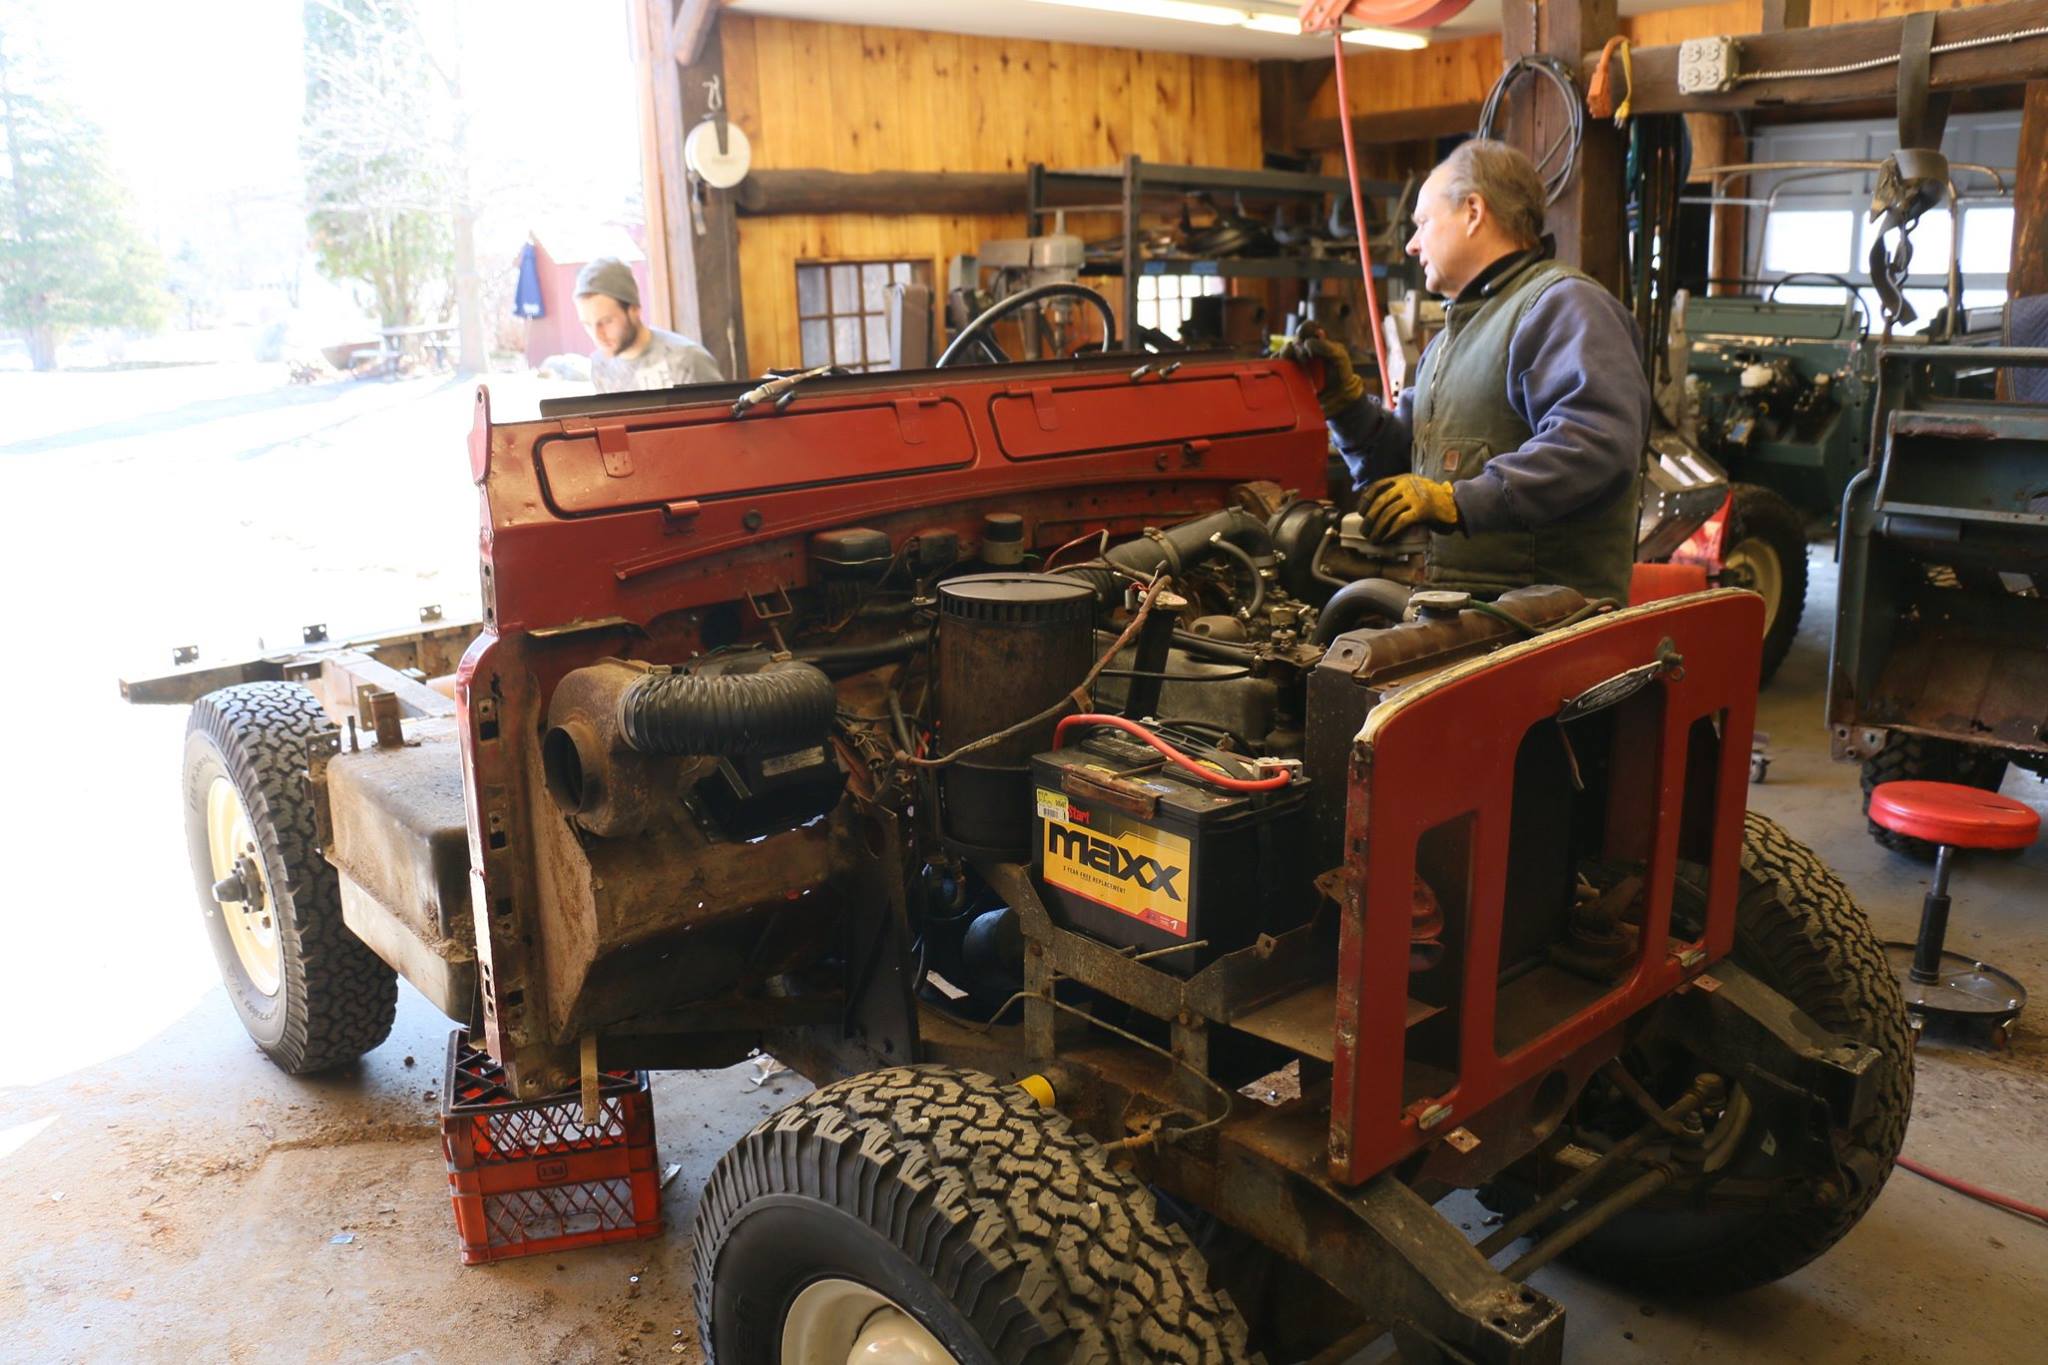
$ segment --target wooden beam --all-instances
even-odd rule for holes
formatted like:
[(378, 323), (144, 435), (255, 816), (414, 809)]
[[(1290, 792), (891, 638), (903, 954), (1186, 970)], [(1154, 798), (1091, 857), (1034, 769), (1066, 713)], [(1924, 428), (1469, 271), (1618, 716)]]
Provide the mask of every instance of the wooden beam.
[(1766, 34), (1805, 29), (1810, 25), (1811, 0), (1763, 0), (1762, 15), (1762, 29)]
[[(1550, 206), (1545, 225), (1556, 241), (1558, 260), (1583, 270), (1618, 295), (1623, 272), (1623, 139), (1609, 119), (1587, 119), (1574, 175)], [(1534, 5), (1507, 5), (1503, 33), (1503, 58), (1508, 64), (1525, 55), (1547, 54), (1574, 68), (1581, 90), (1598, 60), (1600, 48), (1618, 29), (1616, 0), (1539, 0)], [(1562, 139), (1569, 115), (1547, 81), (1524, 78), (1509, 98), (1508, 139), (1534, 158)]]
[(688, 67), (701, 61), (704, 45), (715, 22), (723, 0), (674, 0), (670, 28), (674, 60), (679, 66)]
[[(1633, 108), (1636, 114), (1722, 111), (1797, 104), (1816, 105), (1895, 97), (1899, 77), (1895, 62), (1844, 75), (1747, 82), (1725, 92), (1685, 95), (1677, 88), (1678, 45), (1637, 48), (1632, 52), (1635, 81)], [(1800, 30), (1740, 37), (1739, 71), (1752, 73), (1830, 67), (1899, 54), (1903, 19), (1888, 18)], [(1935, 55), (1931, 61), (1930, 90), (1937, 91), (2048, 79), (2048, 34)], [(1940, 12), (1935, 22), (1934, 45), (1977, 39), (1997, 39), (2022, 30), (2048, 26), (2048, 0), (2007, 0), (2003, 3)], [(1585, 55), (1588, 62), (1597, 59), (1597, 48)]]
[[(2048, 81), (2035, 81), (2027, 86), (2020, 133), (2021, 156), (2014, 196), (2015, 231), (2008, 275), (2008, 294), (2013, 298), (2048, 294), (2048, 161), (2038, 153), (2048, 145)], [(2023, 149), (2035, 148), (2030, 156)]]
[[(1472, 132), (1478, 124), (1481, 105), (1478, 100), (1353, 116), (1354, 137), (1362, 144), (1425, 140)], [(1331, 150), (1341, 146), (1342, 131), (1337, 118), (1303, 120), (1296, 132), (1296, 146), (1303, 151)]]
[[(743, 216), (802, 215), (853, 213), (888, 215), (957, 215), (1023, 213), (1027, 207), (1027, 177), (1018, 173), (921, 172), (886, 170), (858, 173), (811, 169), (753, 170), (734, 192), (738, 210)], [(1108, 191), (1100, 191), (1094, 198), (1104, 200)]]

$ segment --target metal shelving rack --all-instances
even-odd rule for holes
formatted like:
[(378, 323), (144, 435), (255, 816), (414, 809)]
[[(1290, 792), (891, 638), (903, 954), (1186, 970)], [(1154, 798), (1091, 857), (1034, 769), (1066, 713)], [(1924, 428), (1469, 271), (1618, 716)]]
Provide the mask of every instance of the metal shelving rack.
[[(1203, 191), (1241, 196), (1249, 202), (1313, 201), (1319, 208), (1326, 196), (1349, 196), (1345, 178), (1282, 171), (1252, 170), (1150, 163), (1132, 154), (1118, 167), (1058, 171), (1032, 162), (1026, 179), (1029, 232), (1036, 236), (1044, 232), (1046, 216), (1056, 210), (1121, 214), (1122, 251), (1118, 260), (1085, 264), (1083, 274), (1121, 275), (1125, 326), (1137, 315), (1138, 279), (1145, 275), (1210, 275), (1234, 278), (1318, 280), (1356, 278), (1359, 266), (1353, 260), (1287, 257), (1143, 257), (1138, 248), (1140, 214), (1147, 208), (1176, 208), (1186, 197)], [(1399, 182), (1368, 180), (1360, 186), (1367, 199), (1386, 200), (1398, 196), (1403, 188)], [(1375, 264), (1374, 275), (1384, 278), (1387, 267)]]

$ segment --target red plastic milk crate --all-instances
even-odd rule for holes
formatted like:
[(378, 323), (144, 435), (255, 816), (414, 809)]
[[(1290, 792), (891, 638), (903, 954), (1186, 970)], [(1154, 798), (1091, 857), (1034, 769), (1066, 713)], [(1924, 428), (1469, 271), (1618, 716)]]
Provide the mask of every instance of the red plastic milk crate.
[(506, 1086), (503, 1071), (488, 1053), (470, 1046), (464, 1029), (451, 1032), (442, 1107), (443, 1146), (448, 1165), (451, 1200), (465, 1265), (659, 1235), (662, 1227), (651, 1094), (645, 1072), (615, 1071), (601, 1073), (599, 1123), (585, 1125), (579, 1091), (569, 1091), (532, 1101), (519, 1101)]

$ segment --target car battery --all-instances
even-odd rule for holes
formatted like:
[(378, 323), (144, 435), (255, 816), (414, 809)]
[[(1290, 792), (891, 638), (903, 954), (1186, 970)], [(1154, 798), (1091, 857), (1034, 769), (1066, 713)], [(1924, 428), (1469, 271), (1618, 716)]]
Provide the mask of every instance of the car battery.
[[(1187, 976), (1221, 955), (1307, 922), (1315, 902), (1305, 850), (1307, 783), (1300, 778), (1270, 792), (1232, 792), (1164, 761), (1153, 748), (1106, 729), (1077, 744), (1033, 757), (1035, 816), (1034, 867), (1052, 917), (1063, 926), (1138, 952), (1159, 969)], [(1164, 731), (1160, 735), (1191, 758), (1234, 777), (1248, 771), (1241, 755), (1228, 756), (1187, 734)]]

